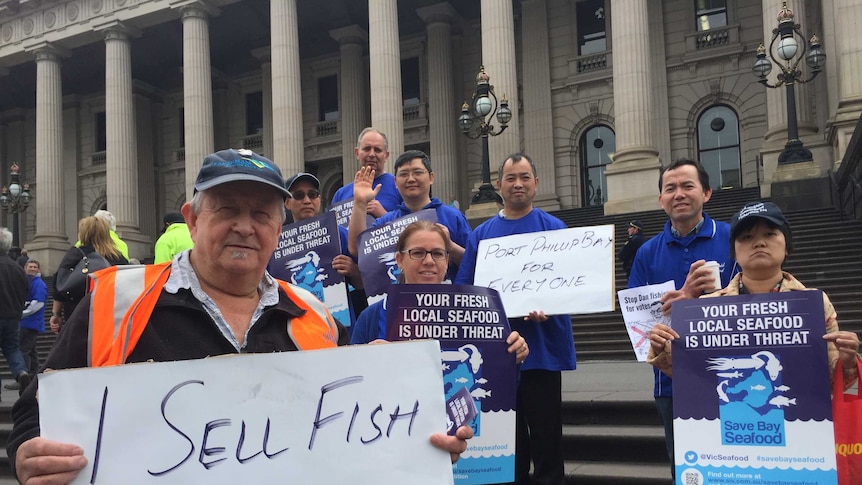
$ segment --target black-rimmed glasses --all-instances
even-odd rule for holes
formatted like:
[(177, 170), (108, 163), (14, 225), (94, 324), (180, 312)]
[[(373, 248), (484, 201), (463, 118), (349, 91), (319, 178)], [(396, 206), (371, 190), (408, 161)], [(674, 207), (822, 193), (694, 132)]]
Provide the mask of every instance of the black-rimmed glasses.
[(429, 253), (434, 261), (444, 261), (448, 256), (448, 251), (444, 250), (437, 249), (429, 251), (421, 248), (415, 248), (417, 249), (412, 249), (400, 251), (402, 253), (408, 254), (411, 259), (416, 260), (424, 260)]

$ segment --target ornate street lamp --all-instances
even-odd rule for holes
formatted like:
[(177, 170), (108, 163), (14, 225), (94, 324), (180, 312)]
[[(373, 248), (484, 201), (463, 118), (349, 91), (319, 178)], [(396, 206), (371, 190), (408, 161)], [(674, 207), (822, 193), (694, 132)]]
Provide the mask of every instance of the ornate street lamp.
[[(471, 105), (464, 101), (458, 121), (459, 126), (464, 135), (471, 139), (482, 138), (482, 185), (472, 199), (472, 203), (478, 203), (491, 202), (502, 203), (502, 199), (491, 184), (490, 180), (490, 165), (488, 145), (488, 137), (500, 135), (507, 127), (512, 117), (512, 113), (508, 105), (508, 101), (505, 95), (498, 101), (493, 86), (489, 84), (490, 77), (486, 74), (482, 65), (476, 77), (477, 85), (476, 90), (473, 94)], [(499, 130), (494, 131), (493, 119), (496, 112), (496, 118), (500, 125)]]
[[(826, 55), (822, 48), (816, 35), (812, 35), (807, 43), (801, 32), (799, 24), (794, 23), (794, 12), (787, 7), (788, 3), (784, 2), (778, 17), (778, 27), (774, 30), (768, 53), (771, 60), (767, 59), (767, 51), (762, 43), (757, 50), (757, 60), (751, 69), (761, 84), (769, 88), (786, 87), (787, 118), (788, 122), (788, 140), (783, 151), (779, 155), (777, 164), (788, 164), (813, 160), (811, 152), (803, 146), (798, 134), (794, 84), (811, 82), (821, 71), (826, 59)], [(776, 85), (769, 84), (767, 77), (771, 71), (774, 63), (782, 71), (778, 73)], [(810, 70), (810, 77), (803, 79), (803, 73), (798, 67), (803, 57)]]
[(3, 186), (0, 190), (0, 206), (2, 206), (2, 210), (12, 215), (13, 247), (20, 247), (19, 230), (19, 213), (24, 212), (28, 206), (31, 198), (29, 191), (29, 184), (25, 183), (23, 185), (20, 183), (19, 166), (14, 161), (10, 168), (10, 182), (9, 186)]

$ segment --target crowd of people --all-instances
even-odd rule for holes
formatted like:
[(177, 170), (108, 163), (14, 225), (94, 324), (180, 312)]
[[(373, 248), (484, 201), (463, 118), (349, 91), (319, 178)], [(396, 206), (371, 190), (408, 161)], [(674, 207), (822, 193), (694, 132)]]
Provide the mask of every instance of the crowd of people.
[[(50, 441), (39, 436), (38, 380), (30, 381), (40, 368), (60, 369), (151, 361), (172, 361), (243, 352), (292, 351), (376, 342), (385, 336), (386, 299), (368, 306), (358, 262), (358, 239), (361, 232), (424, 209), (434, 209), (438, 223), (415, 222), (402, 231), (394, 251), (401, 284), (474, 284), (479, 244), (485, 239), (567, 228), (563, 222), (533, 205), (539, 183), (536, 165), (527, 154), (512, 154), (499, 164), (497, 186), (503, 202), (500, 212), (472, 230), (453, 194), (448, 205), (431, 195), (435, 176), (429, 156), (413, 149), (398, 156), (390, 173), (386, 166), (390, 154), (386, 136), (372, 127), (360, 132), (354, 154), (359, 165), (354, 181), (335, 192), (332, 203), (354, 199), (348, 226), (338, 228), (342, 252), (331, 260), (332, 269), (344, 277), (350, 291), (350, 322), (338, 322), (312, 293), (274, 278), (266, 271), (286, 220), (299, 223), (322, 213), (321, 182), (311, 173), (300, 172), (285, 179), (274, 163), (248, 150), (224, 150), (206, 156), (196, 179), (193, 197), (180, 210), (164, 215), (164, 229), (155, 246), (155, 265), (129, 265), (128, 248), (115, 232), (116, 222), (107, 210), (79, 221), (78, 241), (66, 254), (56, 273), (73, 272), (83, 259), (101, 257), (107, 267), (91, 277), (98, 283), (81, 299), (55, 291), (49, 327), (60, 334), (47, 361), (41, 367), (34, 348), (48, 294), (37, 261), (26, 261), (24, 270), (10, 258), (0, 258), (4, 287), (17, 289), (3, 293), (0, 303), (0, 345), (17, 380), (21, 395), (13, 410), (14, 426), (7, 449), (20, 483), (67, 483), (88, 463), (79, 445)], [(698, 161), (682, 159), (661, 169), (658, 203), (669, 217), (661, 233), (647, 240), (640, 220), (629, 223), (629, 237), (620, 254), (631, 288), (673, 280), (675, 288), (661, 299), (663, 314), (670, 315), (673, 303), (686, 298), (800, 290), (805, 286), (780, 268), (791, 247), (790, 226), (779, 208), (768, 202), (748, 204), (729, 224), (711, 219), (702, 208), (712, 195), (707, 172)], [(511, 356), (518, 365), (515, 468), (515, 484), (562, 484), (565, 480), (562, 449), (562, 372), (577, 368), (570, 315), (550, 315), (537, 307), (524, 318), (509, 319), (512, 332), (504, 338)], [(654, 393), (673, 473), (673, 392), (670, 342), (680, 337), (671, 327), (657, 323), (651, 332), (649, 361), (656, 368)], [(830, 368), (843, 368), (846, 386), (855, 386), (859, 341), (854, 333), (839, 330), (834, 310), (824, 294)], [(433, 435), (430, 442), (458, 457), (473, 431), (465, 425), (453, 436)], [(113, 296), (128, 293), (148, 303), (129, 313)], [(11, 235), (4, 229), (0, 231), (0, 251), (10, 250)], [(720, 267), (719, 289), (705, 261), (716, 261)], [(299, 334), (290, 330), (299, 324), (307, 330)], [(119, 345), (125, 352), (112, 352)]]

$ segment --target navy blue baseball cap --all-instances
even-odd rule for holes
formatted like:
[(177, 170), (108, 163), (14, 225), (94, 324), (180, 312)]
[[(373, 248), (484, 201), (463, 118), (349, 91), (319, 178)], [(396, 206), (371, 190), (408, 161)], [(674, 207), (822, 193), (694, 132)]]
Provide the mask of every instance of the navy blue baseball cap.
[(239, 181), (248, 181), (264, 183), (277, 189), (286, 200), (291, 195), (285, 187), (284, 182), (280, 169), (272, 162), (266, 158), (247, 149), (226, 149), (206, 156), (196, 179), (194, 187), (195, 192), (206, 190), (225, 183)]
[(782, 212), (774, 203), (766, 201), (767, 202), (752, 202), (747, 204), (737, 213), (732, 218), (730, 224), (730, 231), (732, 240), (737, 236), (738, 229), (743, 221), (758, 218), (766, 220), (772, 223), (779, 228), (784, 229), (789, 229), (788, 223)]
[(320, 187), (320, 183), (319, 179), (312, 174), (305, 172), (301, 172), (292, 176), (286, 180), (285, 185), (286, 188), (289, 192), (292, 188), (293, 184), (299, 181), (306, 181), (312, 184), (318, 191)]

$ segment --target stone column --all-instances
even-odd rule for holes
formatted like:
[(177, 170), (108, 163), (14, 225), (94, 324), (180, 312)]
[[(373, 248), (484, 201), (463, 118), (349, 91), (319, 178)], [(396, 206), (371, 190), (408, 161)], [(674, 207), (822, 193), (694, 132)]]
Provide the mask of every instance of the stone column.
[[(140, 239), (139, 218), (139, 203), (137, 153), (137, 143), (134, 101), (132, 89), (130, 36), (134, 33), (128, 28), (118, 24), (104, 31), (106, 50), (106, 78), (105, 99), (106, 133), (106, 191), (107, 207), (117, 220), (117, 233), (124, 239)], [(150, 252), (148, 247), (133, 248), (130, 243), (130, 257), (142, 257)]]
[(540, 182), (534, 205), (545, 210), (558, 210), (560, 206), (556, 193), (556, 180), (553, 136), (554, 134), (551, 91), (547, 7), (547, 0), (523, 0), (522, 5), (522, 56), (524, 136), (524, 150), (536, 163)]
[(608, 165), (605, 172), (608, 189), (608, 199), (604, 207), (606, 214), (641, 211), (645, 208), (655, 207), (657, 194), (656, 181), (660, 165), (652, 127), (654, 114), (653, 93), (653, 77), (650, 50), (649, 18), (647, 0), (613, 0), (612, 7), (615, 14), (611, 16), (614, 59), (613, 64), (614, 110), (617, 150), (612, 164)]
[(296, 0), (270, 1), (271, 25), (272, 98), (273, 136), (273, 151), (270, 159), (280, 167), (285, 176), (304, 170), (304, 145), (298, 32)]
[(182, 8), (183, 38), (183, 84), (185, 147), (185, 166), (186, 196), (189, 201), (192, 197), (195, 178), (205, 156), (214, 151), (213, 112), (212, 86), (210, 60), (210, 47), (208, 27), (208, 19), (215, 11), (201, 3), (197, 3)]
[(263, 119), (262, 153), (268, 158), (273, 156), (273, 134), (272, 77), (272, 68), (270, 51), (270, 47), (261, 47), (252, 51), (252, 55), (261, 61), (262, 85)]
[[(401, 63), (398, 27), (397, 0), (368, 0), (369, 16), (369, 54), (374, 66), (370, 71), (371, 111), (372, 125), (387, 136), (392, 161), (404, 151), (403, 116), (403, 105), (401, 85)], [(387, 165), (386, 170), (392, 170)]]
[[(481, 9), (482, 64), (490, 78), (490, 82), (498, 99), (507, 98), (513, 115), (508, 128), (502, 135), (489, 138), (489, 150), (492, 185), (496, 179), (497, 168), (508, 154), (521, 151), (520, 138), (520, 124), (519, 99), (517, 80), (513, 6), (511, 2), (495, 0), (481, 0)], [(478, 72), (477, 65), (474, 72)], [(498, 124), (495, 119), (494, 124)]]
[[(451, 195), (459, 195), (458, 178), (456, 135), (457, 119), (460, 113), (460, 108), (454, 94), (454, 82), (451, 24), (457, 13), (448, 2), (418, 9), (417, 13), (426, 24), (427, 36), (427, 57), (429, 85), (428, 106), (430, 129), (430, 149), (432, 165), (435, 171), (435, 180), (432, 194), (447, 204)], [(460, 201), (466, 210), (467, 201)]]
[(67, 53), (61, 49), (48, 43), (43, 43), (33, 49), (36, 63), (36, 159), (38, 163), (35, 186), (31, 190), (35, 198), (35, 206), (28, 210), (36, 210), (36, 234), (28, 246), (30, 257), (41, 262), (46, 275), (55, 271), (69, 245), (64, 229), (63, 221), (64, 209), (63, 204), (64, 188), (62, 146), (63, 140), (63, 108), (60, 57)]
[[(858, 26), (862, 24), (862, 3), (855, 0), (833, 0), (833, 11), (836, 35), (834, 37), (833, 52), (829, 52), (829, 43), (823, 43), (827, 53), (827, 68), (837, 72), (837, 109), (834, 113), (832, 131), (835, 133), (827, 138), (834, 140), (834, 158), (840, 162), (843, 158), (858, 119), (862, 113), (862, 42), (859, 41)], [(830, 103), (834, 110), (835, 105)]]
[(339, 87), (342, 151), (343, 184), (353, 182), (358, 165), (353, 151), (359, 134), (368, 124), (368, 119), (366, 106), (367, 92), (367, 77), (364, 71), (363, 59), (364, 47), (368, 42), (368, 33), (357, 24), (328, 31), (331, 37), (339, 43), (340, 55)]

